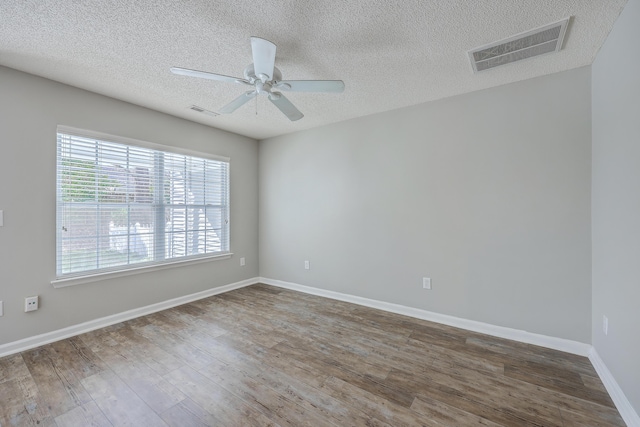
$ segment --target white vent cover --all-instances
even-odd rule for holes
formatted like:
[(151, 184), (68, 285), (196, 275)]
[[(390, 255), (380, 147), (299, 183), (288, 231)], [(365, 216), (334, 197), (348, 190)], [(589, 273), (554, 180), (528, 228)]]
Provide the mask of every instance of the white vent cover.
[(208, 115), (212, 116), (214, 117), (219, 115), (218, 113), (211, 111), (195, 105), (192, 105), (188, 107), (188, 108), (194, 111)]
[(570, 18), (567, 18), (561, 21), (519, 34), (515, 36), (471, 50), (469, 54), (473, 69), (475, 73), (525, 59), (545, 54), (559, 51), (562, 47), (565, 34)]

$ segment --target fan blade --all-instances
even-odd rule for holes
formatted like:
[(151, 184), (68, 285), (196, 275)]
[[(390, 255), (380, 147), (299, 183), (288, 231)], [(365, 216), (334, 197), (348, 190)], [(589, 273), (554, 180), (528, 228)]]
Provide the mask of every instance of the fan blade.
[(222, 114), (228, 114), (233, 112), (240, 107), (249, 101), (257, 96), (257, 91), (250, 91), (241, 95), (218, 111)]
[(268, 97), (271, 102), (283, 113), (292, 121), (300, 120), (304, 116), (284, 95), (277, 93), (271, 93)]
[[(251, 37), (251, 41), (253, 60), (255, 75), (263, 80), (263, 82), (270, 81), (273, 77), (276, 52), (276, 45), (270, 41), (257, 37)], [(261, 74), (267, 77), (265, 78), (261, 78)]]
[(297, 92), (313, 92), (336, 93), (340, 93), (344, 91), (345, 86), (343, 81), (339, 80), (286, 80), (284, 81), (280, 81), (275, 84), (275, 87), (282, 91)]
[(242, 78), (240, 78), (218, 74), (200, 71), (188, 69), (177, 67), (173, 67), (169, 70), (174, 74), (207, 79), (221, 81), (236, 83), (241, 83), (250, 84), (250, 82)]

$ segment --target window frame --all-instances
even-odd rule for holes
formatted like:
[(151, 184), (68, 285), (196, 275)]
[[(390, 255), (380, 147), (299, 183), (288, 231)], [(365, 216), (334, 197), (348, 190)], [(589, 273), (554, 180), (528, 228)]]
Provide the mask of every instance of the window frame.
[[(164, 269), (230, 258), (233, 254), (231, 250), (231, 185), (230, 181), (231, 171), (231, 162), (229, 157), (219, 156), (197, 151), (114, 135), (62, 125), (58, 125), (56, 131), (56, 161), (54, 186), (56, 195), (55, 224), (55, 278), (50, 283), (56, 288), (69, 286)], [(60, 238), (59, 221), (59, 206), (60, 198), (58, 185), (59, 163), (59, 158), (57, 134), (67, 134), (71, 136), (121, 144), (169, 153), (228, 163), (227, 164), (226, 213), (226, 231), (227, 250), (205, 254), (190, 255), (170, 258), (159, 261), (148, 261), (140, 264), (132, 263), (100, 269), (94, 269), (58, 275), (59, 256), (62, 242)]]

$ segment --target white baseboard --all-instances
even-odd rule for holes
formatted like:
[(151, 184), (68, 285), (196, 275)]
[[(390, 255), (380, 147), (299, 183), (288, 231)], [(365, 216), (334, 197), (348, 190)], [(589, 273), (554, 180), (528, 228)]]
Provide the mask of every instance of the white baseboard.
[(211, 296), (227, 292), (258, 283), (258, 278), (252, 278), (238, 282), (179, 297), (158, 303), (134, 309), (82, 323), (61, 329), (1, 345), (0, 346), (0, 357), (6, 356), (64, 339), (121, 322), (160, 311)]
[(396, 304), (341, 293), (262, 277), (258, 279), (262, 283), (279, 287), (365, 306), (407, 316), (430, 321), (498, 337), (540, 346), (587, 357), (592, 345), (575, 341), (532, 333), (525, 331), (485, 323), (442, 314)]
[(588, 356), (595, 369), (608, 392), (620, 414), (628, 427), (640, 427), (640, 417), (626, 397), (624, 393), (602, 359), (601, 359), (593, 346)]

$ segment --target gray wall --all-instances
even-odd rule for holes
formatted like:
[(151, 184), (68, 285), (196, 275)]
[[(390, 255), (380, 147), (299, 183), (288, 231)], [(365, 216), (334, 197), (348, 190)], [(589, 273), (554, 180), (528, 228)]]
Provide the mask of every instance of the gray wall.
[[(0, 227), (0, 300), (4, 301), (5, 316), (0, 318), (0, 344), (6, 343), (105, 316), (257, 276), (258, 270), (257, 141), (214, 129), (6, 68), (0, 68), (0, 210), (4, 210), (4, 227)], [(49, 284), (55, 275), (55, 200), (56, 128), (59, 124), (231, 157), (231, 247), (235, 255), (232, 259), (170, 269), (59, 289), (55, 289)], [(41, 295), (41, 308), (37, 312), (23, 313), (24, 297), (34, 294)], [(238, 259), (246, 256), (247, 265), (240, 268)]]
[[(590, 342), (591, 297), (590, 188), (591, 148), (590, 71), (588, 67), (311, 130), (261, 141), (259, 162), (260, 232), (260, 276), (369, 298), (586, 343)], [(432, 277), (433, 291), (422, 290), (422, 276)], [(304, 260), (311, 261), (311, 270), (304, 270)]]
[[(592, 66), (593, 132), (593, 194), (592, 199), (593, 233), (593, 343), (596, 350), (612, 373), (636, 411), (640, 413), (640, 165), (640, 50), (637, 45), (640, 38), (640, 0), (630, 0)], [(602, 327), (603, 315), (609, 318), (609, 335), (604, 335)]]

